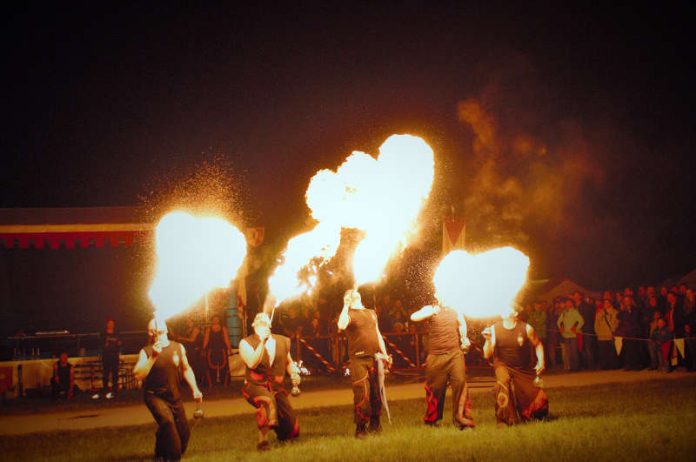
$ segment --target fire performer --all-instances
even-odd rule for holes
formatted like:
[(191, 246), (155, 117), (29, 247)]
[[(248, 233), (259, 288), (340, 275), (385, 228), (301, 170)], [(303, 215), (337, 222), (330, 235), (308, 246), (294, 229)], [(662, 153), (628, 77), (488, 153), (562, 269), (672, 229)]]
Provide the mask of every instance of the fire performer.
[(452, 390), (453, 402), (453, 424), (463, 430), (475, 427), (475, 423), (471, 414), (471, 405), (466, 378), (465, 353), (471, 344), (467, 336), (467, 325), (463, 316), (451, 308), (437, 305), (427, 305), (411, 315), (411, 320), (415, 322), (427, 321), (429, 325), (428, 355), (426, 362), (426, 380), (425, 385), (427, 406), (424, 421), (427, 425), (438, 426), (443, 417), (445, 396), (448, 382)]
[[(543, 346), (532, 327), (517, 318), (517, 312), (513, 310), (510, 314), (483, 331), (485, 342), (483, 349), (485, 359), (492, 358), (497, 382), (494, 391), (496, 397), (495, 410), (498, 424), (512, 425), (522, 421), (544, 418), (548, 413), (548, 399), (546, 394), (537, 384), (535, 377), (539, 377), (545, 367)], [(532, 369), (532, 348), (538, 361)]]
[(294, 394), (299, 391), (298, 387), (301, 381), (297, 367), (293, 361), (290, 352), (290, 338), (281, 335), (271, 334), (271, 321), (266, 313), (258, 313), (252, 324), (255, 334), (242, 339), (239, 346), (240, 355), (246, 366), (246, 375), (242, 393), (246, 400), (257, 409), (256, 418), (259, 433), (258, 450), (269, 450), (268, 433), (271, 428), (276, 432), (278, 440), (283, 441), (298, 438), (300, 430), (297, 416), (288, 399), (288, 393), (284, 386), (285, 372), (290, 375)]
[(365, 438), (368, 432), (377, 433), (381, 432), (380, 417), (383, 403), (381, 391), (379, 385), (380, 379), (379, 375), (380, 365), (377, 361), (385, 361), (391, 365), (391, 357), (387, 354), (385, 344), (378, 327), (377, 316), (374, 310), (367, 309), (362, 305), (360, 293), (356, 290), (347, 290), (344, 296), (344, 305), (338, 319), (338, 327), (339, 331), (345, 330), (348, 340), (348, 347), (350, 359), (349, 368), (353, 386), (354, 400), (354, 421), (356, 425), (355, 437), (361, 439)]
[(155, 448), (155, 460), (178, 461), (186, 450), (190, 434), (190, 430), (181, 397), (181, 375), (192, 389), (194, 400), (202, 401), (202, 394), (198, 388), (194, 374), (187, 359), (185, 348), (181, 344), (169, 340), (167, 335), (168, 331), (166, 323), (162, 320), (152, 319), (148, 326), (148, 334), (152, 343), (140, 350), (138, 361), (134, 367), (133, 374), (137, 380), (143, 381), (145, 403), (158, 425)]

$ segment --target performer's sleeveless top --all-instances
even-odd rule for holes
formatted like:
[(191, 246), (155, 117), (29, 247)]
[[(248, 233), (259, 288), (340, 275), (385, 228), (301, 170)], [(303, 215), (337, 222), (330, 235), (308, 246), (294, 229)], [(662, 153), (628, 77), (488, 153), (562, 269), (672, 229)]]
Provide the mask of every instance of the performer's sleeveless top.
[[(154, 394), (168, 400), (175, 401), (181, 399), (180, 383), (182, 375), (182, 359), (183, 355), (181, 345), (177, 342), (171, 340), (169, 344), (162, 349), (144, 381), (143, 386), (145, 393)], [(144, 348), (148, 357), (151, 357), (153, 352), (151, 345)]]
[(348, 313), (351, 320), (346, 330), (348, 342), (348, 348), (350, 357), (367, 357), (374, 356), (379, 350), (379, 344), (377, 334), (377, 316), (374, 310), (366, 309), (358, 309), (360, 310), (349, 309)]
[[(264, 382), (268, 380), (273, 380), (280, 384), (283, 381), (287, 365), (287, 356), (290, 351), (290, 339), (284, 335), (271, 334), (276, 343), (275, 350), (275, 356), (272, 364), (270, 364), (270, 358), (265, 348), (261, 362), (255, 369), (247, 367), (245, 377), (248, 382)], [(261, 339), (255, 334), (244, 338), (244, 340), (255, 350), (258, 346)]]
[(531, 368), (533, 350), (526, 331), (526, 323), (518, 319), (513, 329), (507, 329), (503, 326), (503, 322), (499, 321), (494, 324), (495, 334), (495, 349), (494, 354), (496, 359), (504, 363), (509, 366), (522, 369), (527, 369)]
[(443, 354), (459, 350), (460, 338), (457, 314), (453, 309), (445, 307), (441, 307), (440, 313), (432, 316), (428, 319), (429, 329), (429, 335), (428, 339), (429, 345), (429, 354)]

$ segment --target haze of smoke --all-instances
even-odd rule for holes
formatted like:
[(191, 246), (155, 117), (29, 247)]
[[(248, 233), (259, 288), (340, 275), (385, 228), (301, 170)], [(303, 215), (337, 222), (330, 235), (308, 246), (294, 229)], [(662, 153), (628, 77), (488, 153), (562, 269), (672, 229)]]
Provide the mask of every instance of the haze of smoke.
[(458, 119), (472, 130), (474, 137), (472, 149), (475, 159), (476, 172), (470, 187), (470, 192), (464, 203), (468, 231), (485, 245), (524, 244), (529, 238), (527, 227), (532, 220), (543, 220), (545, 226), (556, 228), (566, 227), (569, 210), (581, 202), (583, 191), (588, 184), (602, 185), (605, 173), (593, 156), (589, 145), (578, 126), (566, 123), (559, 125), (555, 143), (547, 143), (542, 139), (515, 127), (515, 121), (504, 126), (494, 114), (493, 104), (473, 98), (458, 103)]

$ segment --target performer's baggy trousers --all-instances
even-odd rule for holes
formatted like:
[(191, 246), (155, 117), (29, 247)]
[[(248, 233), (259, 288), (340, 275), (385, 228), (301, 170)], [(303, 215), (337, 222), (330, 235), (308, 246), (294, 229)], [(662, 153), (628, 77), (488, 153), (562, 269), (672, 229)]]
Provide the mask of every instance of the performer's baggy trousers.
[(371, 357), (352, 357), (350, 361), (349, 369), (352, 382), (354, 397), (354, 422), (357, 424), (366, 424), (371, 421), (378, 422), (381, 414), (382, 402), (379, 387), (377, 364), (375, 358)]
[(454, 350), (444, 354), (429, 354), (427, 358), (425, 390), (427, 407), (424, 422), (429, 423), (434, 423), (442, 419), (448, 382), (452, 390), (453, 404), (453, 424), (458, 425), (465, 425), (466, 419), (471, 420), (471, 402), (468, 395), (468, 387), (466, 381), (466, 373), (465, 358), (462, 350)]
[(145, 403), (153, 416), (158, 425), (156, 436), (155, 455), (155, 459), (163, 459), (167, 461), (178, 461), (186, 450), (190, 434), (190, 431), (183, 404), (181, 400), (170, 401), (152, 393), (145, 392)]

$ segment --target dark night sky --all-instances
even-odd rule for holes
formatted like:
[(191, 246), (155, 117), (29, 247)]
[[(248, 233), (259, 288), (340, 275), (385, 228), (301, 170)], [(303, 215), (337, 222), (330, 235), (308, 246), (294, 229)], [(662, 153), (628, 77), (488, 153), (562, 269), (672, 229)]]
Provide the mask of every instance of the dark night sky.
[[(234, 167), (230, 180), (242, 183), (249, 193), (250, 221), (269, 227), (281, 242), (299, 229), (307, 215), (302, 196), (310, 177), (320, 168), (334, 168), (354, 149), (373, 152), (390, 133), (410, 132), (424, 136), (437, 151), (437, 181), (428, 214), (435, 237), (436, 220), (451, 203), (467, 220), (472, 244), (517, 243), (532, 256), (536, 276), (569, 276), (592, 288), (660, 281), (695, 268), (693, 180), (694, 125), (693, 4), (680, 3), (604, 7), (525, 3), (503, 7), (455, 2), (358, 2), (293, 2), (293, 7), (264, 2), (255, 6), (177, 7), (169, 2), (17, 2), (2, 7), (2, 52), (5, 63), (2, 79), (2, 207), (50, 207), (135, 205), (157, 185), (191, 171), (202, 162), (220, 155)], [(495, 128), (496, 143), (481, 151), (473, 123), (463, 120), (457, 108), (460, 101), (475, 101)], [(480, 188), (484, 159), (492, 160), (495, 184), (517, 184), (509, 193), (492, 197)], [(533, 153), (515, 148), (519, 139), (529, 140)]]

